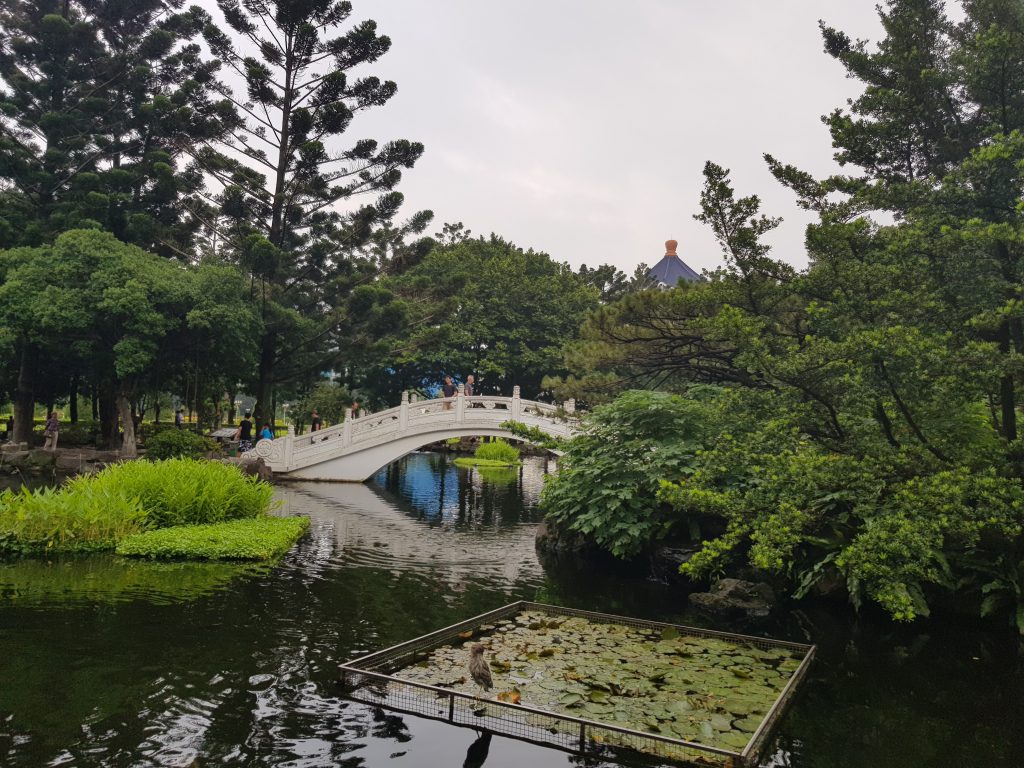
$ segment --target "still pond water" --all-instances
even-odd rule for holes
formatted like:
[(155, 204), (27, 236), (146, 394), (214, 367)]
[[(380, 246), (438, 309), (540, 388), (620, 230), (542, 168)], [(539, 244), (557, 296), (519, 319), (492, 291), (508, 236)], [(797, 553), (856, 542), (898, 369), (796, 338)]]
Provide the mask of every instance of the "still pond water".
[[(278, 491), (286, 513), (308, 515), (312, 530), (275, 570), (196, 564), (126, 564), (110, 557), (0, 563), (0, 767), (45, 766), (478, 766), (528, 768), (610, 765), (495, 736), (482, 764), (472, 731), (410, 716), (387, 714), (341, 698), (335, 681), (338, 663), (522, 598), (676, 623), (702, 623), (685, 612), (685, 595), (641, 576), (616, 575), (538, 562), (533, 546), (545, 461), (531, 458), (520, 472), (490, 475), (453, 467), (443, 455), (415, 454), (381, 472), (367, 485), (292, 484)], [(819, 656), (762, 765), (825, 768), (951, 767), (1020, 768), (1024, 763), (1024, 671), (1012, 637), (991, 627), (922, 625), (903, 629), (833, 608), (803, 606), (764, 631), (779, 637), (819, 644)]]

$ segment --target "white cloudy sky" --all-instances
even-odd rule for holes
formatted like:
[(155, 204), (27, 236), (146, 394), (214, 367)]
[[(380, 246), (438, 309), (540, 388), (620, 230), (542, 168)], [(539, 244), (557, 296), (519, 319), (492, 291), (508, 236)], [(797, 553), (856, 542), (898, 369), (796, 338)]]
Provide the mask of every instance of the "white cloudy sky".
[(407, 138), (424, 142), (426, 154), (401, 184), (409, 211), (427, 207), (436, 213), (434, 232), (445, 221), (461, 221), (476, 234), (495, 233), (574, 265), (612, 263), (629, 272), (641, 261), (652, 263), (662, 256), (664, 239), (679, 239), (681, 256), (698, 270), (718, 265), (719, 249), (708, 231), (695, 220), (704, 160), (711, 159), (731, 169), (738, 193), (761, 195), (765, 212), (786, 218), (773, 240), (777, 256), (800, 266), (806, 262), (802, 246), (805, 216), (769, 174), (760, 156), (765, 152), (821, 175), (832, 170), (830, 138), (819, 117), (857, 93), (856, 86), (823, 51), (817, 23), (820, 18), (854, 36), (877, 40), (880, 28), (872, 0), (519, 0), (354, 0), (355, 18), (374, 18), (393, 47), (371, 70), (398, 83), (399, 93), (384, 107), (359, 117), (350, 129), (354, 137)]

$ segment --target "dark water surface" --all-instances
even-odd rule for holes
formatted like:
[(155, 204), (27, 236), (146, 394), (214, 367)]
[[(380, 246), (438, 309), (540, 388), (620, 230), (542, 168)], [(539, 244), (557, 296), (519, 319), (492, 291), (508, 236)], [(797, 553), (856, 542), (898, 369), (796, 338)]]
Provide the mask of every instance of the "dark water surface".
[[(0, 564), (0, 766), (480, 766), (466, 756), (475, 732), (415, 717), (382, 713), (338, 696), (337, 663), (522, 598), (672, 622), (698, 623), (684, 612), (685, 595), (651, 581), (565, 566), (542, 567), (533, 550), (537, 499), (546, 467), (542, 459), (530, 459), (522, 471), (488, 476), (453, 467), (442, 456), (415, 454), (381, 472), (368, 486), (305, 484), (280, 489), (285, 513), (309, 515), (312, 532), (273, 570), (222, 565), (125, 563), (112, 556)], [(776, 636), (819, 644), (819, 656), (763, 765), (805, 768), (967, 767), (1018, 768), (1024, 764), (1024, 674), (1013, 637), (990, 627), (923, 624), (905, 629), (833, 609), (802, 607), (767, 630)], [(606, 764), (494, 736), (484, 766), (537, 767)]]

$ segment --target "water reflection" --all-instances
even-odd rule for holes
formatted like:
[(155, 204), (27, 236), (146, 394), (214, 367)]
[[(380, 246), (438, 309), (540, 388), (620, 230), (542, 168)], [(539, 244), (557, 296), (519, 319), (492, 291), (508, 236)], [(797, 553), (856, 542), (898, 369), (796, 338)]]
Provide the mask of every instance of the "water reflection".
[[(301, 484), (280, 489), (288, 511), (311, 516), (312, 530), (276, 569), (219, 582), (185, 602), (168, 600), (166, 585), (133, 582), (125, 600), (104, 600), (94, 588), (102, 565), (69, 565), (60, 577), (30, 578), (0, 601), (0, 765), (21, 768), (44, 766), (450, 766), (479, 764), (539, 768), (610, 765), (503, 738), (484, 740), (475, 731), (367, 707), (343, 699), (336, 683), (337, 663), (523, 598), (669, 621), (687, 621), (683, 594), (658, 584), (568, 564), (541, 567), (532, 549), (537, 500), (545, 469), (539, 462), (527, 463), (511, 484), (453, 468), (442, 456), (418, 455), (382, 473), (369, 485)], [(1024, 745), (1024, 715), (1019, 704), (1024, 681), (1011, 638), (971, 626), (897, 627), (839, 611), (805, 609), (770, 629), (776, 636), (819, 642), (819, 656), (805, 689), (783, 726), (766, 765), (800, 768), (875, 768), (894, 765), (1017, 768)], [(45, 599), (30, 599), (34, 582), (51, 584)], [(184, 570), (166, 575), (185, 584), (197, 578)], [(77, 597), (65, 603), (54, 598), (62, 589)]]

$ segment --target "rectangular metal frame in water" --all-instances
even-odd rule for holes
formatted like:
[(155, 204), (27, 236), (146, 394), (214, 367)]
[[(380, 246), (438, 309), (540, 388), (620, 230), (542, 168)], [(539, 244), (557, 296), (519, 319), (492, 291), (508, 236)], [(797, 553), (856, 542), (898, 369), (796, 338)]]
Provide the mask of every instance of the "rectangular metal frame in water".
[[(726, 766), (752, 766), (806, 674), (817, 648), (811, 645), (651, 621), (522, 601), (520, 601), (340, 665), (341, 681), (349, 698), (365, 703), (515, 738), (576, 753), (606, 756), (612, 745), (628, 740), (629, 748), (646, 754), (677, 761)], [(765, 649), (784, 648), (804, 653), (802, 659), (741, 753), (716, 747), (507, 702), (487, 700), (462, 692), (396, 677), (392, 674), (422, 659), (424, 652), (460, 639), (459, 635), (525, 611), (542, 612), (550, 616), (579, 617), (590, 621), (657, 630), (673, 629), (683, 636), (725, 639)]]

